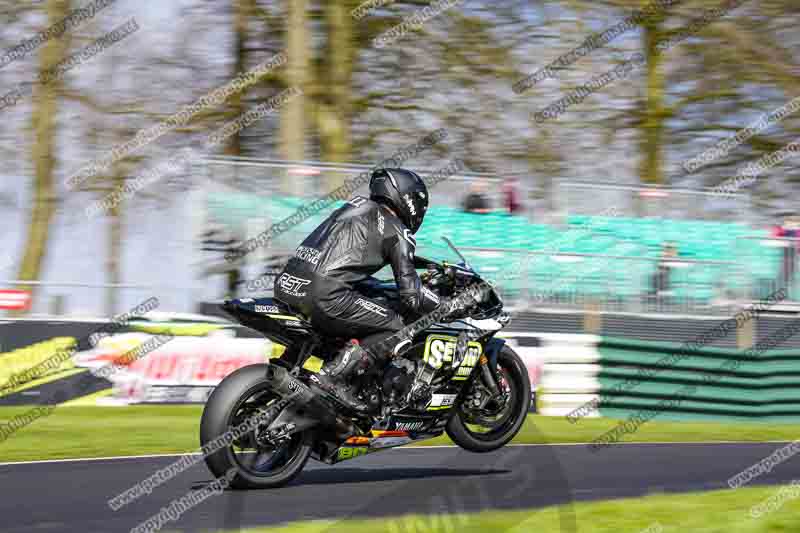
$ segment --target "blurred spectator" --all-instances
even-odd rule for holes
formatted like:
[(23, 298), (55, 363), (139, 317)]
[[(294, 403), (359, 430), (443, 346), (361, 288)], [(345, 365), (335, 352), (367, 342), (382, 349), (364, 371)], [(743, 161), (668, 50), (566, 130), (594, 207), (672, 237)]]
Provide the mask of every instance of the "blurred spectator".
[(465, 200), (463, 207), (466, 212), (471, 213), (486, 213), (491, 212), (489, 200), (486, 194), (487, 186), (485, 182), (481, 181), (476, 181), (471, 183), (470, 187), (470, 191)]
[(509, 214), (515, 214), (521, 212), (523, 208), (519, 196), (519, 181), (517, 177), (506, 178), (503, 184), (502, 189), (504, 200), (504, 205)]
[[(795, 276), (798, 240), (790, 241), (781, 241), (781, 245), (783, 249), (780, 279), (781, 287), (790, 290), (793, 284)], [(800, 239), (800, 217), (792, 215), (784, 217), (783, 223), (774, 227), (772, 233), (774, 237), (785, 239)]]
[(237, 297), (238, 287), (242, 282), (240, 270), (236, 268), (232, 268), (227, 272), (226, 287), (226, 298), (232, 299)]
[(689, 263), (678, 261), (678, 249), (676, 244), (671, 242), (665, 242), (662, 246), (661, 256), (659, 260), (657, 268), (652, 277), (651, 289), (650, 293), (652, 297), (659, 301), (664, 301), (673, 295), (673, 282), (672, 277), (673, 269), (678, 268), (684, 268), (689, 266)]
[(213, 226), (202, 234), (201, 251), (214, 253), (214, 257), (208, 262), (204, 272), (206, 277), (218, 274), (225, 274), (225, 298), (233, 298), (237, 297), (238, 287), (243, 283), (241, 270), (242, 266), (242, 260), (231, 262), (224, 259), (225, 254), (236, 252), (242, 244), (242, 238), (238, 236), (221, 226)]

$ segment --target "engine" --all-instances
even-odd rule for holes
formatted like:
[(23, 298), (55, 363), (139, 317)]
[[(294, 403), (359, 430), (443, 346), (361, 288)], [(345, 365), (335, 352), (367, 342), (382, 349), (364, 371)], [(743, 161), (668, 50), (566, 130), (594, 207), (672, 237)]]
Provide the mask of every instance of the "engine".
[(403, 358), (399, 358), (392, 361), (387, 367), (383, 377), (382, 391), (388, 405), (392, 405), (406, 397), (413, 383), (417, 370), (417, 363)]

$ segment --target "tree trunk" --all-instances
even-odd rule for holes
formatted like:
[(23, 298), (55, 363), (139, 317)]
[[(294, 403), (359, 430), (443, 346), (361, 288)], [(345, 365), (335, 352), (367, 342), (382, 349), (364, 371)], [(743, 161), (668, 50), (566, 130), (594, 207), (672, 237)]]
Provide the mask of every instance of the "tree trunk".
[(640, 179), (643, 184), (664, 184), (662, 147), (665, 115), (664, 102), (665, 79), (661, 68), (662, 58), (656, 48), (661, 32), (661, 21), (652, 20), (643, 25), (643, 37), (647, 60), (646, 66), (647, 90), (641, 137), (641, 159)]
[[(255, 11), (255, 0), (233, 0), (234, 20), (234, 50), (236, 55), (234, 65), (235, 70), (231, 77), (233, 78), (247, 69), (247, 55), (248, 21)], [(235, 135), (231, 136), (225, 148), (225, 154), (232, 156), (242, 156), (242, 150), (241, 135), (239, 131)], [(244, 100), (246, 89), (231, 96), (231, 106), (234, 117), (239, 117), (244, 111)]]
[[(289, 14), (287, 24), (287, 47), (286, 84), (288, 88), (295, 87), (305, 91), (307, 87), (307, 79), (310, 63), (310, 49), (311, 36), (308, 26), (308, 0), (288, 0), (289, 6)], [(306, 96), (300, 95), (289, 100), (281, 114), (281, 130), (282, 154), (285, 159), (294, 160), (301, 160), (305, 158), (305, 108)], [(296, 181), (291, 175), (287, 174), (284, 183), (284, 192), (291, 194), (297, 194), (300, 190)]]
[[(320, 100), (317, 107), (317, 121), (322, 146), (323, 160), (335, 162), (347, 162), (351, 156), (351, 127), (352, 113), (351, 98), (354, 49), (353, 20), (349, 12), (355, 6), (351, 0), (342, 0), (337, 2), (330, 2), (326, 7), (326, 16), (328, 27), (328, 37), (327, 56), (324, 69), (326, 78), (324, 86), (329, 98)], [(343, 184), (344, 175), (332, 173), (327, 183), (330, 191)]]
[[(122, 251), (123, 223), (123, 210), (122, 201), (109, 210), (108, 245), (106, 264), (107, 283), (114, 285), (122, 284), (122, 278), (120, 264), (120, 258)], [(107, 316), (112, 317), (118, 312), (118, 288), (109, 286), (106, 290), (106, 299), (105, 312)], [(114, 176), (111, 182), (113, 191), (125, 185), (125, 176), (120, 164), (115, 164), (114, 169)]]
[[(32, 126), (34, 136), (33, 161), (35, 174), (32, 189), (33, 199), (29, 217), (25, 249), (19, 272), (19, 279), (32, 281), (40, 279), (50, 237), (50, 227), (57, 208), (57, 200), (54, 184), (56, 122), (58, 107), (58, 99), (62, 85), (60, 80), (55, 79), (44, 85), (38, 85), (34, 87)], [(52, 39), (43, 45), (40, 54), (40, 71), (44, 72), (64, 59), (69, 45), (67, 34), (60, 39)], [(67, 16), (70, 8), (70, 0), (49, 0), (47, 4), (48, 26), (56, 23)], [(22, 286), (26, 290), (31, 291), (31, 295), (35, 296), (36, 290), (31, 286)]]

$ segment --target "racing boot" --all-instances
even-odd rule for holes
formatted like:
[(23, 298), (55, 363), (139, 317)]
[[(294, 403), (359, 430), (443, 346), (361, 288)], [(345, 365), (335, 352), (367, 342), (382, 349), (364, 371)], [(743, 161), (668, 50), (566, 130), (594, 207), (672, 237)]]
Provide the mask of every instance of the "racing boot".
[(357, 397), (357, 387), (351, 383), (352, 378), (362, 376), (375, 369), (376, 359), (371, 353), (362, 348), (354, 338), (334, 359), (325, 363), (317, 376), (317, 381), (321, 388), (341, 402), (346, 407), (361, 414), (367, 412), (370, 408), (368, 404)]

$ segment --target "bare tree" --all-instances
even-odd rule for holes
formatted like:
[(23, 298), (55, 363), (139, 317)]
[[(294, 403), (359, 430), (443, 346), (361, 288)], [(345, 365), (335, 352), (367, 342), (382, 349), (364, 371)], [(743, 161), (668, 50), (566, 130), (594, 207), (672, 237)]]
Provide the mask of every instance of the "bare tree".
[[(52, 221), (56, 212), (58, 201), (54, 181), (54, 171), (56, 164), (56, 123), (59, 107), (58, 103), (62, 85), (60, 80), (56, 79), (49, 83), (36, 85), (34, 89), (34, 110), (32, 118), (32, 129), (34, 133), (34, 142), (32, 156), (34, 169), (33, 188), (33, 197), (27, 229), (26, 244), (18, 276), (20, 280), (36, 280), (40, 278), (50, 239)], [(65, 36), (60, 39), (52, 39), (43, 45), (39, 54), (39, 72), (44, 73), (65, 59), (69, 44), (69, 38)], [(66, 16), (70, 9), (70, 0), (48, 0), (46, 6), (48, 25), (55, 24)], [(34, 286), (24, 286), (25, 290), (35, 293)]]
[[(308, 15), (309, 4), (308, 0), (287, 0), (288, 5), (287, 32), (287, 52), (288, 60), (285, 68), (286, 86), (306, 90), (310, 72), (311, 48), (311, 31)], [(281, 114), (281, 135), (282, 143), (281, 152), (283, 157), (290, 160), (301, 160), (305, 158), (306, 120), (306, 98), (301, 95), (290, 100)], [(287, 175), (284, 188), (288, 192), (298, 193), (298, 191), (291, 177)]]

